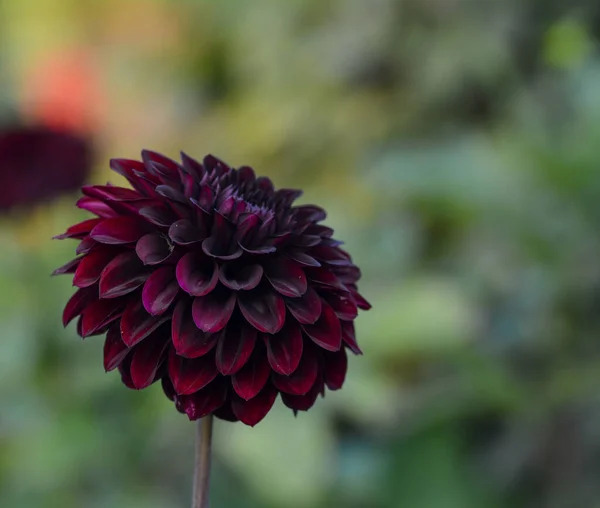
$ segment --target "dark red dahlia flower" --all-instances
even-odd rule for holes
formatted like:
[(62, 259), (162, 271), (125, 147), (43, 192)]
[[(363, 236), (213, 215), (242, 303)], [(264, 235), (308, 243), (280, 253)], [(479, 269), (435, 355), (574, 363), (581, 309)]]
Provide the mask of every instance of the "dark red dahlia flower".
[(319, 206), (291, 206), (301, 191), (286, 189), (275, 191), (269, 178), (257, 178), (250, 167), (235, 169), (210, 155), (200, 163), (183, 154), (181, 165), (157, 153), (143, 151), (143, 161), (113, 159), (110, 166), (129, 181), (134, 189), (111, 186), (86, 186), (77, 206), (98, 216), (69, 228), (60, 238), (78, 239), (77, 258), (56, 270), (55, 274), (73, 273), (77, 291), (66, 305), (63, 317), (65, 325), (78, 316), (77, 331), (83, 337), (106, 333), (104, 364), (106, 371), (119, 368), (125, 386), (140, 390), (160, 379), (166, 394), (192, 421), (211, 413), (221, 418), (254, 426), (269, 412), (279, 392), (285, 405), (296, 411), (309, 409), (326, 387), (333, 391), (342, 387), (347, 369), (346, 349), (360, 355), (352, 324), (359, 310), (371, 307), (356, 289), (360, 272), (327, 227), (319, 224), (327, 215)]
[(41, 126), (35, 127), (19, 127), (0, 130), (0, 210), (6, 210), (18, 206), (30, 206), (54, 198), (63, 193), (78, 190), (89, 174), (92, 166), (92, 152), (90, 144), (84, 139), (73, 133), (51, 129)]

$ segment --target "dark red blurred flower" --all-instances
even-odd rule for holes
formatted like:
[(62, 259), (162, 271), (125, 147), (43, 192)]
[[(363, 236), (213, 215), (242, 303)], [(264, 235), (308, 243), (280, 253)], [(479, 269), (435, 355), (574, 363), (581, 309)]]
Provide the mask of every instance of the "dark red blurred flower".
[(202, 164), (184, 154), (181, 165), (157, 153), (143, 151), (143, 161), (113, 159), (110, 166), (128, 180), (134, 189), (109, 186), (86, 186), (77, 206), (98, 216), (73, 226), (57, 238), (73, 238), (80, 241), (77, 252), (80, 256), (56, 270), (54, 274), (73, 273), (77, 291), (67, 304), (62, 318), (65, 325), (79, 315), (77, 330), (82, 337), (106, 333), (104, 364), (106, 370), (119, 369), (125, 386), (140, 390), (160, 379), (167, 396), (193, 421), (210, 413), (224, 419), (254, 425), (268, 413), (279, 392), (285, 405), (296, 411), (309, 409), (326, 387), (333, 391), (342, 387), (347, 369), (346, 349), (360, 355), (352, 324), (359, 309), (371, 307), (356, 290), (360, 272), (328, 227), (319, 224), (326, 216), (324, 210), (313, 205), (291, 206), (301, 191), (286, 189), (275, 191), (269, 178), (257, 178), (250, 166), (234, 169), (212, 156), (205, 157)]
[(38, 127), (17, 127), (0, 131), (0, 210), (6, 210), (18, 206), (26, 206), (35, 204), (54, 198), (63, 193), (79, 189), (90, 172), (92, 164), (92, 151), (89, 143), (84, 139), (72, 133), (36, 126)]

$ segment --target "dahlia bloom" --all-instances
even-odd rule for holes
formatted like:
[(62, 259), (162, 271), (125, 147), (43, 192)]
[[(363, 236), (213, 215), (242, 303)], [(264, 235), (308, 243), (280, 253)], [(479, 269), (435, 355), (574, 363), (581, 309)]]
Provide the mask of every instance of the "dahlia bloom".
[(85, 186), (77, 206), (97, 216), (73, 226), (57, 238), (72, 238), (80, 241), (76, 251), (79, 256), (53, 273), (72, 274), (77, 291), (66, 305), (63, 317), (64, 326), (77, 317), (77, 331), (81, 337), (105, 334), (104, 366), (107, 371), (119, 369), (124, 385), (140, 390), (161, 379), (164, 392), (192, 421), (212, 413), (222, 419), (255, 425), (269, 412), (279, 392), (284, 404), (296, 412), (311, 409), (319, 393), (342, 388), (347, 368), (347, 350), (360, 355), (353, 324), (359, 310), (371, 307), (356, 289), (360, 273), (329, 228), (319, 223), (326, 217), (324, 210), (314, 205), (291, 206), (301, 191), (286, 189), (275, 190), (269, 178), (257, 177), (251, 167), (232, 168), (210, 154), (201, 163), (183, 154), (181, 164), (151, 151), (142, 151), (142, 161), (113, 159), (110, 167), (129, 181), (133, 189), (107, 185)]
[(54, 198), (63, 193), (78, 190), (87, 178), (92, 166), (92, 148), (86, 139), (66, 130), (56, 130), (41, 126), (16, 127), (0, 129), (0, 210), (4, 211), (17, 206), (30, 206)]

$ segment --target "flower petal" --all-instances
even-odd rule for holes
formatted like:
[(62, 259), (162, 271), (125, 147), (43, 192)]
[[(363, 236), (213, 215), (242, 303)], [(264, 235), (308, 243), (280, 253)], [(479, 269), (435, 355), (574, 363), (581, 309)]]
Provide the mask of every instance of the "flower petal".
[(235, 391), (242, 399), (247, 400), (254, 398), (261, 391), (268, 381), (271, 369), (263, 349), (256, 348), (254, 353), (246, 364), (233, 376), (232, 381), (233, 387)]
[(192, 308), (192, 313), (193, 319), (197, 327), (206, 332), (216, 332), (222, 330), (227, 324), (233, 312), (235, 305), (235, 293), (228, 290), (214, 291), (207, 295), (195, 298)]
[(156, 331), (142, 343), (137, 346), (133, 351), (130, 372), (131, 378), (135, 388), (139, 390), (147, 387), (153, 383), (156, 379), (156, 375), (160, 366), (166, 358), (167, 349), (170, 343), (167, 330), (163, 328)]
[(87, 287), (92, 285), (99, 280), (102, 272), (110, 261), (114, 259), (118, 251), (110, 248), (99, 248), (92, 251), (82, 258), (76, 271), (73, 280), (73, 285), (79, 287)]
[(259, 331), (272, 334), (278, 332), (284, 326), (286, 310), (283, 298), (274, 291), (266, 289), (256, 289), (254, 290), (241, 292), (237, 294), (239, 307), (246, 320)]
[(156, 265), (166, 260), (172, 252), (173, 248), (167, 239), (162, 235), (158, 233), (150, 233), (140, 238), (137, 242), (135, 252), (144, 265)]
[(271, 284), (280, 294), (290, 297), (299, 297), (307, 291), (307, 279), (301, 266), (289, 258), (284, 256), (279, 257), (265, 264), (265, 274)]
[(322, 265), (316, 259), (302, 251), (298, 250), (291, 250), (286, 252), (286, 253), (291, 259), (304, 266), (320, 267)]
[(180, 287), (189, 294), (193, 296), (204, 296), (211, 292), (216, 286), (218, 281), (219, 273), (217, 262), (199, 252), (190, 252), (181, 258), (177, 264), (176, 271), (176, 277)]
[(54, 270), (51, 275), (53, 276), (66, 274), (70, 274), (75, 273), (79, 265), (83, 258), (84, 257), (77, 257), (64, 264), (64, 265)]
[(342, 340), (341, 324), (333, 309), (323, 301), (321, 316), (313, 325), (303, 325), (304, 331), (316, 344), (329, 351), (337, 351), (341, 348)]
[(88, 235), (95, 227), (104, 221), (103, 219), (93, 218), (94, 219), (89, 219), (74, 225), (68, 228), (65, 233), (58, 235), (53, 237), (53, 239), (66, 239), (70, 238), (81, 239)]
[(178, 397), (183, 410), (187, 415), (190, 420), (196, 420), (214, 412), (226, 402), (228, 390), (228, 384), (224, 377), (217, 377), (214, 381), (200, 390), (190, 395)]
[(330, 291), (322, 293), (325, 300), (332, 308), (340, 320), (350, 321), (356, 318), (358, 314), (358, 308), (354, 300), (349, 292), (335, 291)]
[(83, 194), (92, 198), (96, 198), (101, 200), (120, 201), (134, 201), (146, 199), (146, 197), (134, 190), (117, 186), (107, 185), (86, 185), (81, 188)]
[(153, 315), (161, 315), (169, 308), (177, 296), (180, 290), (179, 286), (175, 277), (175, 269), (171, 266), (166, 266), (158, 269), (150, 276), (144, 285), (142, 292), (142, 299), (144, 307), (149, 314)]
[(309, 287), (301, 298), (286, 299), (286, 306), (299, 323), (304, 324), (313, 324), (319, 319), (322, 309), (322, 302), (318, 294), (314, 289)]
[(207, 333), (199, 330), (192, 318), (192, 301), (188, 299), (182, 299), (176, 306), (173, 314), (172, 323), (172, 338), (175, 349), (178, 355), (190, 358), (196, 358), (204, 355), (212, 349), (216, 345), (220, 335), (219, 333)]
[(219, 371), (224, 375), (231, 375), (237, 372), (248, 360), (253, 351), (256, 340), (257, 333), (255, 329), (246, 325), (239, 325), (235, 323), (230, 323), (220, 337), (216, 351), (216, 364)]
[(82, 196), (76, 203), (76, 207), (90, 212), (96, 215), (101, 218), (113, 218), (118, 216), (118, 213), (113, 210), (110, 206), (99, 199), (93, 198), (86, 196)]
[(330, 287), (346, 291), (346, 288), (343, 284), (333, 272), (325, 268), (308, 267), (304, 270), (308, 279), (319, 284), (323, 286)]
[(218, 373), (215, 363), (214, 354), (206, 355), (199, 358), (191, 359), (180, 356), (172, 349), (169, 355), (169, 361), (168, 365), (169, 375), (175, 390), (178, 395), (188, 395), (200, 390), (213, 381), (217, 377)]
[(319, 382), (315, 382), (311, 389), (304, 395), (293, 395), (283, 392), (281, 394), (282, 401), (284, 404), (295, 412), (300, 411), (308, 411), (314, 404), (323, 387), (323, 381)]
[(123, 341), (122, 342), (119, 326), (111, 326), (107, 333), (104, 345), (104, 368), (106, 372), (113, 370), (120, 364), (130, 351)]
[(113, 218), (105, 219), (93, 228), (90, 233), (91, 238), (101, 243), (108, 244), (123, 244), (137, 242), (149, 229), (148, 224), (135, 217), (119, 217)]
[(354, 354), (359, 355), (363, 355), (362, 351), (358, 345), (355, 338), (355, 334), (354, 323), (349, 321), (341, 321), (342, 331), (342, 338), (344, 342), (347, 346)]
[(267, 348), (267, 353), (268, 361), (274, 371), (283, 375), (288, 376), (294, 372), (298, 366), (302, 356), (303, 348), (303, 339), (301, 330), (299, 326), (291, 321), (288, 321), (284, 327), (278, 334), (271, 336), (266, 334), (264, 338)]
[(122, 314), (124, 303), (121, 299), (111, 299), (107, 300), (97, 300), (86, 307), (82, 314), (81, 335), (84, 338), (98, 333), (110, 323), (118, 318)]
[(190, 245), (202, 241), (206, 236), (190, 221), (186, 219), (181, 219), (171, 225), (168, 232), (169, 236), (176, 244), (183, 245)]
[(65, 327), (76, 317), (80, 315), (89, 304), (98, 299), (98, 288), (94, 286), (80, 289), (75, 292), (69, 300), (66, 305), (63, 312), (62, 322)]
[(323, 353), (324, 361), (324, 371), (325, 383), (330, 390), (337, 390), (341, 388), (344, 382), (346, 374), (348, 362), (346, 352), (344, 348), (343, 348), (338, 351), (333, 353), (327, 352)]
[(319, 367), (317, 357), (312, 348), (305, 348), (303, 354), (302, 358), (297, 369), (290, 376), (284, 376), (274, 373), (272, 376), (273, 383), (280, 391), (295, 395), (304, 395), (311, 389), (317, 378), (319, 371)]
[(258, 423), (268, 414), (274, 403), (278, 392), (272, 384), (268, 383), (261, 391), (258, 395), (247, 401), (243, 399), (236, 394), (232, 395), (232, 408), (233, 412), (238, 419), (247, 425), (254, 426)]
[(254, 288), (260, 283), (263, 273), (263, 269), (261, 265), (255, 264), (243, 264), (231, 262), (221, 265), (218, 276), (223, 285), (235, 291), (242, 290), (249, 290)]
[(148, 278), (150, 273), (142, 264), (134, 251), (128, 251), (120, 254), (110, 261), (102, 271), (100, 278), (99, 287), (100, 297), (105, 299), (114, 298), (130, 293), (143, 284)]
[(168, 227), (178, 219), (172, 210), (172, 209), (163, 204), (157, 203), (139, 209), (138, 214), (152, 224), (163, 227)]
[(141, 298), (135, 298), (126, 307), (121, 320), (121, 333), (123, 342), (130, 348), (144, 339), (158, 328), (159, 326), (170, 318), (169, 314), (161, 316), (153, 316), (147, 313), (142, 304)]

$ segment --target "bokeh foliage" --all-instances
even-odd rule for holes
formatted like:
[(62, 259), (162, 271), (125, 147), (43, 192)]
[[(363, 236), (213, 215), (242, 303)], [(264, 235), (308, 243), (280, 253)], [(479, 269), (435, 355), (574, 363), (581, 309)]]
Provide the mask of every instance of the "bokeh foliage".
[[(213, 0), (108, 0), (88, 3), (65, 0), (3, 0), (0, 4), (0, 111), (6, 118), (29, 103), (28, 87), (44, 87), (44, 80), (31, 82), (32, 72), (52, 56), (75, 51), (94, 69), (99, 96), (87, 103), (100, 150), (94, 182), (110, 179), (106, 162), (110, 156), (135, 157), (144, 146), (176, 156), (179, 148), (198, 157), (209, 151), (235, 165), (250, 164), (281, 186), (305, 188), (304, 201), (322, 204), (329, 212), (329, 221), (363, 270), (361, 290), (375, 307), (358, 319), (358, 337), (366, 355), (352, 359), (345, 388), (296, 418), (280, 406), (254, 429), (222, 423), (217, 424), (213, 507), (571, 508), (600, 506), (600, 229), (600, 53), (600, 6), (597, 2), (566, 0)], [(104, 375), (98, 337), (82, 342), (60, 326), (60, 310), (71, 291), (68, 280), (51, 280), (47, 274), (71, 256), (74, 246), (48, 240), (82, 215), (73, 209), (71, 196), (50, 206), (15, 212), (1, 222), (0, 304), (0, 506), (52, 508), (188, 506), (194, 429), (163, 396), (158, 386), (137, 394), (122, 387), (116, 374)]]

